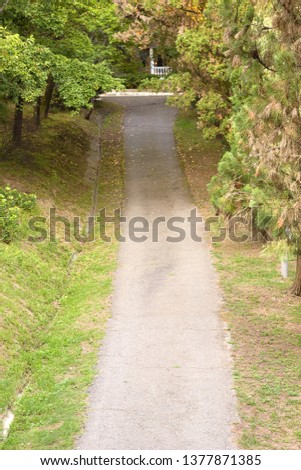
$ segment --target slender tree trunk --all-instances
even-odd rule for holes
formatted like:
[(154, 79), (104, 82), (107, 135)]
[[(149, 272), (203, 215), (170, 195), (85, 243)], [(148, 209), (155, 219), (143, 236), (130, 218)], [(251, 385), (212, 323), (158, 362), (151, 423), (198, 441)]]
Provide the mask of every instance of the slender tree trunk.
[(41, 124), (41, 107), (42, 101), (41, 97), (38, 97), (37, 100), (35, 108), (35, 123), (37, 128), (39, 128)]
[(95, 97), (91, 98), (91, 100), (92, 108), (90, 109), (85, 117), (86, 120), (90, 120), (90, 118), (94, 110)]
[(252, 240), (253, 242), (257, 242), (259, 241), (260, 231), (258, 228), (257, 223), (258, 208), (257, 207), (253, 207), (251, 210), (251, 234)]
[(299, 251), (297, 256), (297, 260), (296, 273), (295, 280), (291, 290), (292, 290), (292, 293), (297, 296), (301, 296), (301, 251)]
[(52, 75), (50, 74), (48, 77), (46, 90), (45, 92), (45, 96), (44, 98), (45, 102), (44, 117), (47, 118), (49, 113), (51, 102), (55, 84), (54, 83)]
[(258, 208), (257, 207), (253, 208), (252, 207), (251, 216), (251, 240), (254, 242), (260, 242), (265, 243), (273, 240), (272, 236), (269, 233), (267, 229), (258, 227)]
[(15, 146), (19, 146), (21, 145), (22, 137), (23, 114), (23, 98), (19, 97), (17, 103), (16, 103), (14, 119), (13, 130), (13, 142)]
[(85, 117), (86, 120), (90, 120), (90, 118), (93, 112), (93, 108), (91, 108), (88, 112)]

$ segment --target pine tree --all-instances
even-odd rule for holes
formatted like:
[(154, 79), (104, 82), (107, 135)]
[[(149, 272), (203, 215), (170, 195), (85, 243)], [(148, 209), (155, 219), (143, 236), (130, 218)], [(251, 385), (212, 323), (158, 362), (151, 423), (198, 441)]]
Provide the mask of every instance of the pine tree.
[[(268, 226), (276, 241), (286, 238), (288, 243), (293, 246), (297, 256), (297, 266), (296, 281), (293, 287), (294, 294), (301, 295), (301, 226), (300, 222), (301, 142), (300, 92), (301, 88), (300, 50), (301, 16), (299, 1), (279, 0), (275, 2), (225, 1), (219, 11), (227, 28), (228, 58), (231, 63), (231, 77), (233, 112), (231, 120), (230, 148), (231, 156), (237, 163), (232, 165), (237, 171), (228, 179), (222, 164), (230, 159), (226, 154), (219, 168), (219, 174), (210, 186), (216, 203), (222, 211), (226, 201), (231, 200), (231, 209), (232, 215), (243, 208), (250, 208), (257, 206), (266, 214), (270, 214)], [(248, 173), (247, 181), (242, 176)]]

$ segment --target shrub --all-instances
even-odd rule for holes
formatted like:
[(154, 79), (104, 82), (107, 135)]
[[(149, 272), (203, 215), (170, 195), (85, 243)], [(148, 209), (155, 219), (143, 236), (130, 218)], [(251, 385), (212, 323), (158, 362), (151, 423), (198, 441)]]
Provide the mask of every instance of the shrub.
[(168, 84), (166, 88), (167, 80), (166, 82), (166, 77), (148, 75), (140, 83), (139, 88), (140, 90), (145, 91), (156, 92), (169, 91), (169, 89)]
[(30, 211), (36, 205), (36, 196), (33, 194), (29, 194), (21, 193), (15, 189), (11, 189), (8, 185), (4, 189), (0, 187), (0, 241), (7, 243), (9, 243), (15, 239), (19, 230), (20, 222), (19, 224), (21, 213), (24, 211)]

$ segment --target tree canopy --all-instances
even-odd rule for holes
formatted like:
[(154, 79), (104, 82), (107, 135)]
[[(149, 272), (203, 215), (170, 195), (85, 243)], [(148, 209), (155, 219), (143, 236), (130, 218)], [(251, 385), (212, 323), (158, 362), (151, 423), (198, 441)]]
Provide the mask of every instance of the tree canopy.
[(54, 89), (67, 108), (77, 111), (84, 107), (89, 107), (91, 99), (96, 93), (122, 87), (122, 81), (114, 75), (114, 65), (120, 55), (114, 35), (119, 29), (119, 21), (114, 4), (109, 0), (70, 1), (66, 0), (9, 0), (3, 4), (1, 11), (2, 28), (1, 33), (0, 58), (2, 83), (0, 91), (3, 96), (16, 102), (16, 120), (14, 128), (15, 143), (21, 143), (22, 107), (24, 102), (35, 103), (45, 97), (45, 116), (47, 116)]

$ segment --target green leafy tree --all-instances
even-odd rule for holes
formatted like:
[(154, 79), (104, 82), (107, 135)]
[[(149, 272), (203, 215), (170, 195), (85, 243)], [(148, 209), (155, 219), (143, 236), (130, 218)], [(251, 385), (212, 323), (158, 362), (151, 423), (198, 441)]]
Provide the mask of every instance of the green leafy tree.
[(21, 144), (22, 130), (23, 108), (23, 102), (34, 102), (37, 98), (43, 94), (45, 87), (47, 78), (51, 64), (51, 52), (46, 48), (36, 44), (35, 40), (31, 37), (27, 39), (23, 39), (17, 34), (11, 34), (2, 28), (0, 31), (0, 56), (1, 94), (13, 100), (16, 104), (13, 132), (13, 140), (16, 145)]
[(148, 88), (156, 91), (161, 84), (161, 89), (173, 91), (176, 95), (168, 101), (172, 104), (184, 109), (196, 105), (199, 117), (199, 124), (205, 138), (213, 138), (221, 134), (226, 134), (229, 128), (228, 119), (231, 111), (230, 92), (230, 84), (228, 72), (228, 65), (224, 52), (226, 48), (223, 39), (224, 28), (221, 20), (218, 15), (216, 1), (202, 1), (147, 2), (143, 1), (121, 2), (124, 16), (131, 18), (131, 23), (127, 31), (120, 35), (125, 40), (135, 40), (142, 47), (148, 47), (152, 44), (156, 44), (157, 52), (168, 59), (168, 63), (173, 67), (174, 73), (164, 81), (144, 80), (141, 84), (143, 88)]
[(111, 72), (106, 63), (93, 64), (81, 61), (77, 59), (68, 59), (63, 56), (55, 56), (55, 63), (52, 69), (52, 74), (58, 90), (59, 95), (67, 107), (78, 112), (81, 108), (91, 106), (90, 99), (95, 95), (97, 90), (110, 91), (114, 88), (122, 88), (122, 83), (117, 79), (113, 78)]
[[(12, 37), (19, 38), (19, 50), (22, 45), (24, 50), (21, 55), (16, 49), (15, 55), (16, 65), (6, 63), (3, 75), (4, 82), (9, 82), (9, 77), (15, 73), (14, 67), (24, 70), (22, 80), (18, 82), (18, 88), (5, 95), (10, 97), (10, 93), (16, 101), (16, 116), (14, 128), (14, 143), (19, 144), (21, 140), (22, 116), (23, 102), (34, 102), (36, 109), (36, 124), (40, 124), (42, 103), (44, 107), (44, 117), (48, 116), (54, 90), (56, 89), (65, 106), (77, 111), (82, 107), (90, 107), (91, 99), (99, 91), (122, 87), (120, 79), (114, 79), (110, 64), (116, 59), (118, 54), (114, 56), (114, 52), (117, 48), (112, 38), (118, 27), (119, 22), (114, 4), (109, 0), (89, 0), (85, 1), (57, 0), (10, 0), (3, 5), (1, 13), (3, 24)], [(25, 69), (34, 76), (29, 87), (25, 73)], [(47, 61), (42, 55), (47, 55)], [(45, 81), (45, 72), (47, 76)]]
[(178, 75), (172, 76), (169, 80), (176, 95), (172, 102), (181, 107), (195, 105), (198, 111), (199, 121), (199, 126), (205, 137), (211, 139), (221, 134), (225, 135), (228, 131), (228, 119), (231, 108), (231, 103), (229, 99), (230, 87), (227, 62), (224, 54), (225, 48), (223, 41), (223, 26), (217, 14), (216, 2), (209, 0), (198, 22), (180, 32), (177, 39), (176, 44), (179, 57), (178, 62)]
[[(122, 20), (123, 26), (122, 30), (116, 37), (127, 45), (136, 57), (136, 61), (140, 66), (140, 72), (145, 70), (148, 65), (148, 58), (144, 57), (144, 66), (138, 52), (146, 51), (151, 46), (155, 47), (157, 56), (161, 58), (164, 62), (176, 70), (178, 66), (179, 53), (176, 44), (178, 36), (184, 29), (195, 27), (201, 19), (205, 1), (201, 0), (177, 0), (165, 2), (158, 0), (153, 1), (143, 0), (116, 0)], [(145, 80), (142, 86), (146, 86)]]

